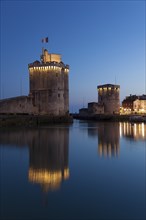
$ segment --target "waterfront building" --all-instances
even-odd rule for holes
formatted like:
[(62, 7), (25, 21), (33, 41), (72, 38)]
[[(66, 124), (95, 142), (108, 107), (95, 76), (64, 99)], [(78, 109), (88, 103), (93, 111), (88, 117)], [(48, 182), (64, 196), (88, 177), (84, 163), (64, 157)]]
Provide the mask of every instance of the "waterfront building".
[(62, 62), (60, 54), (56, 54), (48, 53), (47, 49), (42, 49), (42, 53), (40, 61), (35, 61), (28, 65), (29, 73), (29, 80), (30, 90), (28, 96), (23, 96), (0, 100), (0, 113), (23, 113), (40, 115), (59, 116), (64, 116), (69, 114), (69, 88), (68, 81), (69, 65), (66, 65)]
[(104, 114), (119, 114), (120, 108), (120, 100), (119, 96), (120, 92), (120, 87), (119, 85), (109, 84), (103, 84), (105, 85), (101, 85), (97, 86), (98, 92), (98, 103), (103, 104), (104, 106)]
[(146, 113), (146, 95), (143, 95), (141, 96), (133, 102), (133, 106), (134, 112), (139, 113)]
[(104, 114), (104, 105), (96, 102), (91, 102), (89, 103), (88, 104), (88, 108), (83, 108), (79, 109), (79, 115), (84, 116), (82, 117), (94, 116), (98, 114)]
[(89, 103), (88, 104), (88, 113), (91, 115), (99, 114), (103, 114), (104, 112), (104, 105), (101, 103), (91, 102)]
[(88, 103), (88, 108), (83, 108), (79, 110), (79, 114), (81, 117), (88, 116), (86, 117), (95, 116), (101, 114), (109, 115), (118, 114), (120, 113), (120, 87), (119, 85), (109, 84), (103, 84), (105, 85), (101, 85), (97, 86), (98, 92), (98, 102), (92, 102)]
[(136, 99), (138, 99), (138, 96), (136, 95), (131, 95), (130, 93), (130, 96), (126, 96), (126, 97), (122, 102), (122, 108), (124, 112), (128, 114), (133, 112), (134, 108), (133, 110), (133, 104)]
[(146, 95), (143, 95), (145, 94), (139, 96), (135, 95), (131, 95), (131, 93), (129, 97), (128, 95), (122, 102), (122, 109), (121, 113), (127, 114), (136, 113), (146, 113)]

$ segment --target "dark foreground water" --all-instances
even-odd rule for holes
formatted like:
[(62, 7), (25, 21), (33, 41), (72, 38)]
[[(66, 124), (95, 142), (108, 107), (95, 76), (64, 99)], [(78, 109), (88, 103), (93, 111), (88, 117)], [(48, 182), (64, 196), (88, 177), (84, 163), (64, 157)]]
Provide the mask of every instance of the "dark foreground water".
[(132, 125), (128, 123), (89, 123), (81, 121), (74, 121), (74, 124), (70, 126), (53, 126), (36, 129), (9, 129), (0, 131), (0, 220), (6, 220), (13, 219), (18, 220), (65, 219), (75, 219), (138, 220), (144, 220), (146, 217), (145, 206), (146, 208), (146, 124), (141, 123)]

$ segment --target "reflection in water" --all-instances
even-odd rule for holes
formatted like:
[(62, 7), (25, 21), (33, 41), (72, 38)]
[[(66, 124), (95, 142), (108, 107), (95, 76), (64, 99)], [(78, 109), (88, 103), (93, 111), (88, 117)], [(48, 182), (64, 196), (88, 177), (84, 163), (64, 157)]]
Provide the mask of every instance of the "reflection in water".
[(146, 140), (146, 124), (142, 123), (136, 123), (132, 124), (128, 122), (112, 123), (104, 122), (106, 123), (97, 123), (95, 127), (95, 123), (89, 123), (88, 126), (88, 135), (91, 137), (98, 137), (98, 155), (100, 156), (109, 157), (118, 156), (120, 152), (120, 146), (119, 141), (120, 137), (124, 136), (125, 137), (135, 141), (140, 140)]
[(61, 183), (63, 179), (67, 179), (69, 177), (68, 160), (68, 150), (69, 134), (68, 129), (60, 129), (54, 128), (56, 129), (44, 130), (44, 132), (39, 134), (39, 138), (35, 143), (31, 145), (30, 150), (30, 157), (29, 176), (29, 180), (30, 182), (42, 184), (41, 185), (44, 191), (53, 190), (59, 188)]
[(62, 180), (66, 180), (69, 176), (68, 159), (69, 132), (69, 128), (60, 128), (52, 127), (51, 129), (47, 128), (43, 129), (33, 129), (10, 131), (0, 131), (0, 144), (9, 145), (7, 144), (18, 146), (18, 147), (27, 146), (29, 147), (29, 163), (28, 180), (33, 183), (39, 183), (42, 187), (43, 191), (47, 192), (49, 190), (55, 190), (59, 188)]
[(131, 139), (136, 140), (146, 140), (146, 124), (142, 123), (135, 123), (133, 124), (126, 122), (122, 123), (120, 123), (120, 137), (124, 136)]
[(92, 129), (88, 129), (88, 135), (93, 137), (94, 136), (98, 136), (98, 154), (99, 156), (110, 157), (114, 157), (119, 155), (120, 148), (119, 145), (119, 124), (117, 123), (99, 123), (97, 127), (98, 128)]
[(104, 157), (108, 156), (109, 157), (114, 156), (114, 157), (119, 155), (119, 149), (120, 151), (119, 142), (119, 124), (117, 123), (102, 123), (98, 128), (98, 153), (100, 156), (104, 156)]

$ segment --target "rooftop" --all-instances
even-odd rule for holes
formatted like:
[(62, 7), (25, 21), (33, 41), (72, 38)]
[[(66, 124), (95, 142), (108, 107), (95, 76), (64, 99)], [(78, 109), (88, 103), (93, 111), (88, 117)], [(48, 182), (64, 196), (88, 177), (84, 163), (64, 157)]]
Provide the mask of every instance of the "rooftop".
[(105, 84), (97, 86), (97, 88), (109, 87), (113, 87), (116, 88), (114, 87), (120, 88), (120, 85), (112, 84)]

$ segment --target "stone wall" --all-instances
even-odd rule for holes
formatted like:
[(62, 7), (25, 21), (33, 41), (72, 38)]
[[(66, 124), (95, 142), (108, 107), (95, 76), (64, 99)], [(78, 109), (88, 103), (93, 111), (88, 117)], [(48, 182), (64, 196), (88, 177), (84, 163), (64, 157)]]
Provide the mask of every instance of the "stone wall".
[(88, 112), (90, 115), (103, 114), (104, 112), (104, 108), (103, 104), (95, 103), (97, 102), (91, 102), (93, 103), (88, 103)]
[(33, 106), (32, 102), (32, 98), (27, 96), (22, 96), (18, 97), (12, 98), (0, 100), (0, 113), (18, 113), (37, 114), (38, 112), (38, 111), (37, 107)]

